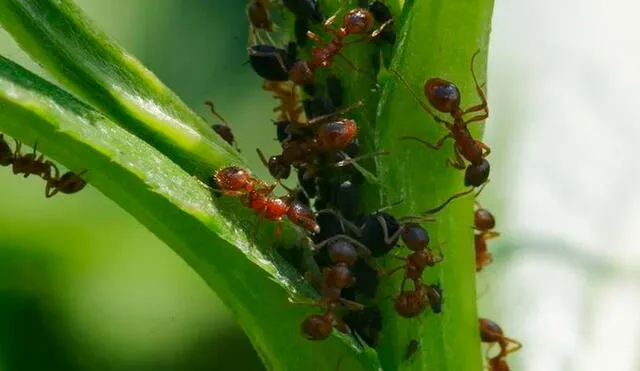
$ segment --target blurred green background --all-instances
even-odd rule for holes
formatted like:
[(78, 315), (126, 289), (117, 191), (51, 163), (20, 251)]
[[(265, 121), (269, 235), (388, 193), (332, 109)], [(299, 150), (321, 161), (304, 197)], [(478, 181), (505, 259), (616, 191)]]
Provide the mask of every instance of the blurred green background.
[[(45, 201), (42, 179), (14, 177), (8, 167), (0, 172), (0, 295), (0, 371), (37, 370), (202, 370), (228, 369), (263, 370), (256, 354), (231, 315), (199, 277), (167, 247), (117, 206), (91, 187), (73, 196), (62, 195)], [(259, 169), (254, 149), (259, 145), (268, 153), (276, 153), (277, 142), (263, 140), (275, 134), (270, 124), (272, 99), (260, 89), (261, 82), (245, 63), (247, 32), (243, 1), (177, 0), (81, 0), (77, 2), (102, 29), (138, 58), (188, 104), (208, 120), (213, 122), (203, 104), (205, 99), (212, 99), (240, 138), (245, 156)], [(6, 33), (0, 34), (0, 53), (45, 77), (50, 78), (17, 47)]]

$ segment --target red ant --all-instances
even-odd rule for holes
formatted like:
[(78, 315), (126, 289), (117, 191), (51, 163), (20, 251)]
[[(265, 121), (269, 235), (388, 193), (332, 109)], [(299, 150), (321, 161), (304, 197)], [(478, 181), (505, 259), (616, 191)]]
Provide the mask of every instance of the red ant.
[(319, 232), (319, 227), (311, 210), (303, 204), (294, 200), (290, 195), (277, 198), (270, 198), (269, 196), (275, 187), (275, 185), (267, 185), (261, 180), (250, 175), (247, 170), (233, 166), (217, 170), (213, 176), (213, 189), (225, 195), (230, 196), (239, 197), (242, 203), (249, 208), (254, 210), (256, 214), (272, 221), (281, 221), (284, 215), (293, 223), (313, 233)]
[(442, 289), (437, 285), (424, 285), (418, 279), (415, 283), (414, 291), (402, 291), (397, 297), (393, 298), (394, 304), (394, 308), (399, 315), (406, 318), (411, 318), (420, 315), (426, 308), (429, 304), (437, 314), (441, 311), (442, 295)]
[(345, 240), (339, 240), (332, 243), (327, 247), (329, 256), (334, 266), (323, 268), (322, 273), (321, 290), (321, 297), (319, 301), (312, 305), (326, 309), (325, 313), (320, 315), (317, 314), (311, 315), (302, 322), (301, 328), (304, 336), (309, 340), (324, 340), (330, 335), (334, 327), (345, 334), (350, 332), (348, 325), (336, 316), (335, 311), (339, 303), (351, 310), (361, 310), (364, 308), (361, 304), (342, 298), (341, 295), (343, 289), (353, 286), (355, 282), (355, 278), (350, 269), (358, 258), (358, 254), (354, 245)]
[[(504, 358), (508, 355), (517, 351), (522, 347), (521, 343), (513, 339), (506, 337), (501, 327), (493, 321), (484, 318), (480, 318), (479, 321), (481, 342), (491, 344), (487, 349), (487, 359), (490, 371), (508, 371), (509, 367)], [(498, 344), (500, 348), (500, 352), (494, 357), (488, 357), (488, 352), (494, 344)], [(514, 345), (510, 348), (509, 348), (510, 344)]]
[(212, 129), (224, 140), (231, 145), (235, 147), (238, 152), (241, 152), (236, 142), (231, 128), (228, 123), (215, 109), (214, 103), (211, 101), (205, 101), (205, 105), (207, 105), (212, 115), (218, 118), (223, 124), (218, 124), (212, 125)]
[[(314, 72), (318, 69), (330, 67), (335, 56), (343, 56), (339, 53), (348, 43), (343, 42), (348, 35), (365, 34), (369, 32), (373, 26), (375, 20), (372, 14), (369, 10), (362, 8), (357, 8), (349, 11), (343, 16), (343, 25), (336, 30), (333, 30), (333, 37), (328, 43), (311, 31), (307, 31), (307, 37), (318, 43), (325, 44), (322, 46), (316, 46), (311, 49), (311, 59), (307, 61), (303, 60), (297, 61), (289, 71), (289, 78), (296, 85), (307, 85), (313, 83)], [(386, 26), (391, 23), (392, 19), (383, 24), (361, 40), (353, 41), (352, 43), (364, 40), (369, 40), (374, 38), (383, 31)], [(334, 23), (337, 15), (335, 14), (326, 20), (323, 27), (328, 30), (330, 25)], [(343, 57), (350, 65), (353, 69), (358, 70), (359, 69)]]
[(482, 269), (493, 261), (492, 254), (488, 251), (487, 240), (500, 236), (500, 233), (492, 230), (495, 226), (496, 222), (494, 217), (490, 211), (482, 207), (477, 200), (477, 198), (484, 188), (486, 182), (476, 194), (476, 208), (474, 212), (474, 224), (473, 228), (476, 232), (474, 235), (474, 242), (476, 258), (476, 272), (480, 272)]
[[(289, 137), (282, 142), (282, 153), (267, 160), (263, 153), (257, 148), (257, 152), (263, 164), (268, 168), (271, 175), (277, 180), (289, 178), (291, 166), (309, 167), (305, 173), (304, 178), (312, 177), (315, 170), (311, 167), (318, 153), (342, 151), (357, 137), (358, 129), (355, 120), (345, 118), (331, 119), (363, 103), (359, 102), (357, 104), (331, 114), (317, 117), (305, 123), (292, 123), (300, 127), (315, 127), (315, 134), (311, 136), (303, 136), (298, 139), (292, 138), (292, 131), (289, 131)], [(342, 166), (353, 163), (356, 159), (348, 159), (340, 162), (334, 166)]]
[[(480, 51), (476, 51), (473, 55), (471, 61), (471, 71), (475, 85), (476, 91), (482, 102), (463, 111), (460, 107), (461, 98), (459, 88), (451, 82), (438, 78), (430, 78), (424, 85), (424, 93), (431, 106), (440, 112), (450, 114), (453, 119), (453, 123), (444, 120), (431, 111), (429, 107), (421, 101), (417, 94), (411, 89), (409, 85), (397, 71), (392, 70), (414, 97), (425, 111), (436, 121), (443, 124), (449, 132), (434, 145), (416, 137), (410, 136), (400, 138), (415, 140), (435, 150), (440, 149), (447, 138), (453, 138), (455, 142), (454, 151), (454, 159), (449, 159), (448, 163), (456, 169), (465, 169), (465, 158), (470, 164), (466, 167), (465, 176), (465, 186), (479, 187), (487, 181), (490, 170), (490, 166), (486, 158), (491, 152), (490, 147), (480, 141), (473, 138), (467, 126), (469, 123), (482, 121), (488, 118), (488, 107), (485, 94), (477, 80), (474, 68), (474, 61)], [(463, 119), (463, 115), (480, 111), (481, 113), (468, 119)]]
[(429, 243), (429, 236), (427, 230), (416, 223), (407, 223), (401, 230), (401, 238), (406, 245), (412, 252), (412, 253), (405, 257), (393, 256), (406, 262), (401, 266), (393, 269), (385, 274), (390, 275), (399, 270), (404, 268), (405, 274), (401, 286), (401, 292), (404, 292), (405, 285), (407, 280), (412, 280), (417, 286), (426, 267), (431, 267), (440, 262), (444, 259), (442, 253), (435, 255), (432, 250), (428, 247)]

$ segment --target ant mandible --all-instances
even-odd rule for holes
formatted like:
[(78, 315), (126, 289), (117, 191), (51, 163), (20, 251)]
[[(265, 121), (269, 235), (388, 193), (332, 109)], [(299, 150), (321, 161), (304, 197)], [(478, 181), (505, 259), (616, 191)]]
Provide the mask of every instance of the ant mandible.
[[(480, 51), (476, 51), (473, 55), (471, 61), (471, 69), (476, 91), (482, 103), (463, 110), (460, 107), (461, 98), (459, 88), (453, 83), (440, 78), (430, 78), (424, 85), (424, 93), (431, 106), (440, 112), (450, 114), (453, 119), (452, 123), (441, 118), (431, 111), (429, 107), (421, 101), (417, 94), (411, 89), (409, 85), (397, 71), (391, 70), (406, 87), (426, 112), (436, 121), (443, 124), (447, 129), (449, 133), (437, 141), (435, 145), (413, 136), (402, 137), (401, 139), (408, 139), (415, 140), (435, 150), (440, 149), (448, 137), (455, 140), (454, 153), (454, 159), (448, 159), (448, 163), (455, 168), (461, 170), (465, 169), (465, 159), (470, 163), (466, 168), (465, 175), (465, 186), (479, 187), (487, 181), (490, 171), (490, 165), (486, 158), (491, 152), (490, 147), (479, 140), (474, 139), (468, 128), (469, 123), (482, 121), (489, 117), (488, 106), (485, 94), (477, 80), (474, 68), (474, 61)], [(467, 119), (462, 118), (465, 114), (480, 112), (479, 114)]]

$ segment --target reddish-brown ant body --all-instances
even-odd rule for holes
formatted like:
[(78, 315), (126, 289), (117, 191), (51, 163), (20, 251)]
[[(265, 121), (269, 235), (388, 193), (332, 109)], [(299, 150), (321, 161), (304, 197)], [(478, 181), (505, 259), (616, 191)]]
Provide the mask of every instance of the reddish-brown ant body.
[[(307, 85), (313, 83), (314, 72), (318, 69), (331, 67), (334, 57), (341, 55), (340, 53), (344, 47), (349, 44), (344, 41), (347, 36), (352, 35), (367, 34), (373, 26), (375, 19), (369, 10), (362, 8), (358, 8), (348, 11), (343, 17), (343, 22), (341, 27), (333, 31), (333, 38), (328, 42), (324, 41), (317, 35), (311, 32), (307, 32), (307, 36), (311, 39), (324, 45), (312, 47), (310, 60), (299, 60), (292, 66), (289, 72), (289, 77), (292, 82), (297, 85)], [(373, 39), (392, 21), (388, 21), (365, 37), (365, 39)], [(337, 15), (333, 15), (324, 23), (326, 30), (335, 20)]]
[[(410, 139), (418, 141), (435, 150), (440, 149), (448, 137), (455, 140), (454, 153), (454, 159), (449, 159), (448, 163), (455, 168), (461, 170), (465, 169), (465, 160), (471, 163), (466, 167), (465, 176), (465, 185), (479, 187), (487, 181), (490, 170), (490, 166), (486, 158), (490, 153), (490, 147), (478, 140), (474, 139), (468, 128), (469, 123), (482, 121), (488, 118), (488, 107), (485, 94), (477, 80), (474, 68), (474, 62), (479, 52), (478, 50), (471, 58), (471, 69), (476, 91), (482, 102), (463, 111), (460, 107), (461, 100), (459, 88), (453, 83), (440, 78), (430, 78), (424, 85), (424, 93), (431, 106), (440, 112), (449, 114), (453, 119), (452, 123), (441, 118), (431, 111), (428, 106), (424, 104), (399, 73), (393, 71), (400, 80), (408, 89), (424, 110), (436, 121), (443, 124), (449, 132), (434, 145), (416, 137), (408, 136), (400, 139)], [(480, 111), (479, 114), (464, 120), (463, 115)]]
[[(491, 371), (508, 371), (509, 368), (504, 358), (508, 355), (517, 351), (522, 347), (521, 343), (513, 339), (506, 337), (501, 327), (495, 322), (491, 320), (480, 317), (479, 322), (481, 342), (488, 343), (487, 354), (493, 345), (498, 344), (500, 348), (500, 351), (497, 356), (491, 357), (486, 357)], [(508, 346), (513, 345), (512, 348)]]
[(303, 204), (294, 200), (291, 195), (275, 198), (269, 197), (276, 185), (266, 185), (266, 183), (250, 174), (249, 171), (235, 166), (230, 166), (216, 171), (213, 176), (213, 189), (227, 196), (239, 197), (243, 204), (254, 211), (258, 215), (270, 221), (281, 221), (284, 215), (293, 223), (313, 233), (319, 232), (319, 227), (311, 210)]
[(308, 317), (304, 320), (301, 326), (304, 336), (310, 340), (322, 340), (327, 338), (335, 327), (342, 332), (349, 333), (349, 327), (334, 314), (339, 303), (352, 310), (362, 310), (363, 306), (359, 303), (348, 300), (341, 297), (342, 290), (351, 286), (355, 283), (355, 278), (351, 272), (350, 268), (358, 258), (358, 254), (354, 245), (347, 241), (342, 239), (332, 241), (328, 241), (328, 254), (333, 265), (329, 267), (324, 267), (322, 271), (322, 277), (320, 290), (321, 294), (321, 299), (314, 306), (322, 307), (326, 309), (325, 313), (321, 315), (315, 314)]
[(420, 315), (426, 308), (429, 305), (436, 308), (440, 308), (442, 297), (441, 289), (433, 285), (425, 285), (418, 281), (415, 283), (416, 287), (413, 291), (402, 291), (398, 296), (393, 299), (394, 303), (394, 308), (399, 315), (406, 318), (411, 318)]
[(474, 213), (474, 228), (476, 232), (474, 235), (474, 240), (476, 259), (476, 271), (479, 272), (486, 266), (492, 262), (493, 258), (491, 252), (489, 252), (487, 245), (487, 240), (500, 236), (498, 232), (492, 230), (495, 226), (495, 218), (488, 210), (481, 207), (479, 203), (475, 202), (478, 206)]

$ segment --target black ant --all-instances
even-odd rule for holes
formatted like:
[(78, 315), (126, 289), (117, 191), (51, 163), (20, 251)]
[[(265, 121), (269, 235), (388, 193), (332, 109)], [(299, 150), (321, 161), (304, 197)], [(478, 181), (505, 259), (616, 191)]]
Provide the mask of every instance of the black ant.
[(239, 153), (240, 151), (231, 128), (228, 123), (215, 109), (214, 103), (211, 101), (205, 101), (205, 105), (207, 105), (212, 115), (219, 119), (223, 124), (216, 124), (212, 125), (212, 129), (224, 140), (229, 144), (235, 147), (235, 148)]
[[(443, 124), (450, 132), (438, 141), (435, 145), (413, 136), (402, 137), (401, 139), (408, 139), (415, 140), (433, 149), (437, 150), (442, 147), (446, 139), (451, 138), (455, 140), (454, 153), (454, 159), (449, 159), (448, 163), (456, 169), (465, 169), (465, 158), (470, 164), (466, 167), (465, 176), (465, 186), (478, 187), (485, 183), (489, 177), (490, 165), (486, 158), (491, 152), (490, 147), (479, 140), (474, 139), (468, 128), (469, 123), (482, 121), (489, 117), (488, 108), (485, 94), (477, 80), (474, 68), (474, 61), (480, 51), (476, 51), (473, 55), (471, 61), (471, 69), (476, 91), (482, 102), (463, 111), (460, 107), (461, 98), (458, 87), (451, 82), (438, 78), (430, 78), (424, 85), (424, 93), (431, 106), (440, 112), (450, 114), (453, 119), (453, 123), (446, 121), (438, 116), (425, 104), (420, 99), (398, 72), (392, 70), (428, 114), (436, 121)], [(462, 115), (476, 112), (481, 113), (465, 120)]]
[(58, 168), (53, 164), (55, 175), (47, 180), (45, 191), (46, 198), (52, 197), (59, 192), (66, 194), (72, 194), (81, 191), (87, 184), (85, 180), (80, 177), (86, 173), (86, 169), (78, 174), (68, 171), (60, 177)]
[(18, 141), (16, 141), (12, 170), (14, 174), (24, 174), (24, 178), (26, 178), (30, 175), (36, 175), (46, 180), (51, 178), (51, 172), (54, 166), (53, 162), (45, 159), (42, 153), (39, 157), (36, 151), (37, 143), (34, 145), (32, 153), (22, 154), (21, 149), (22, 144)]

